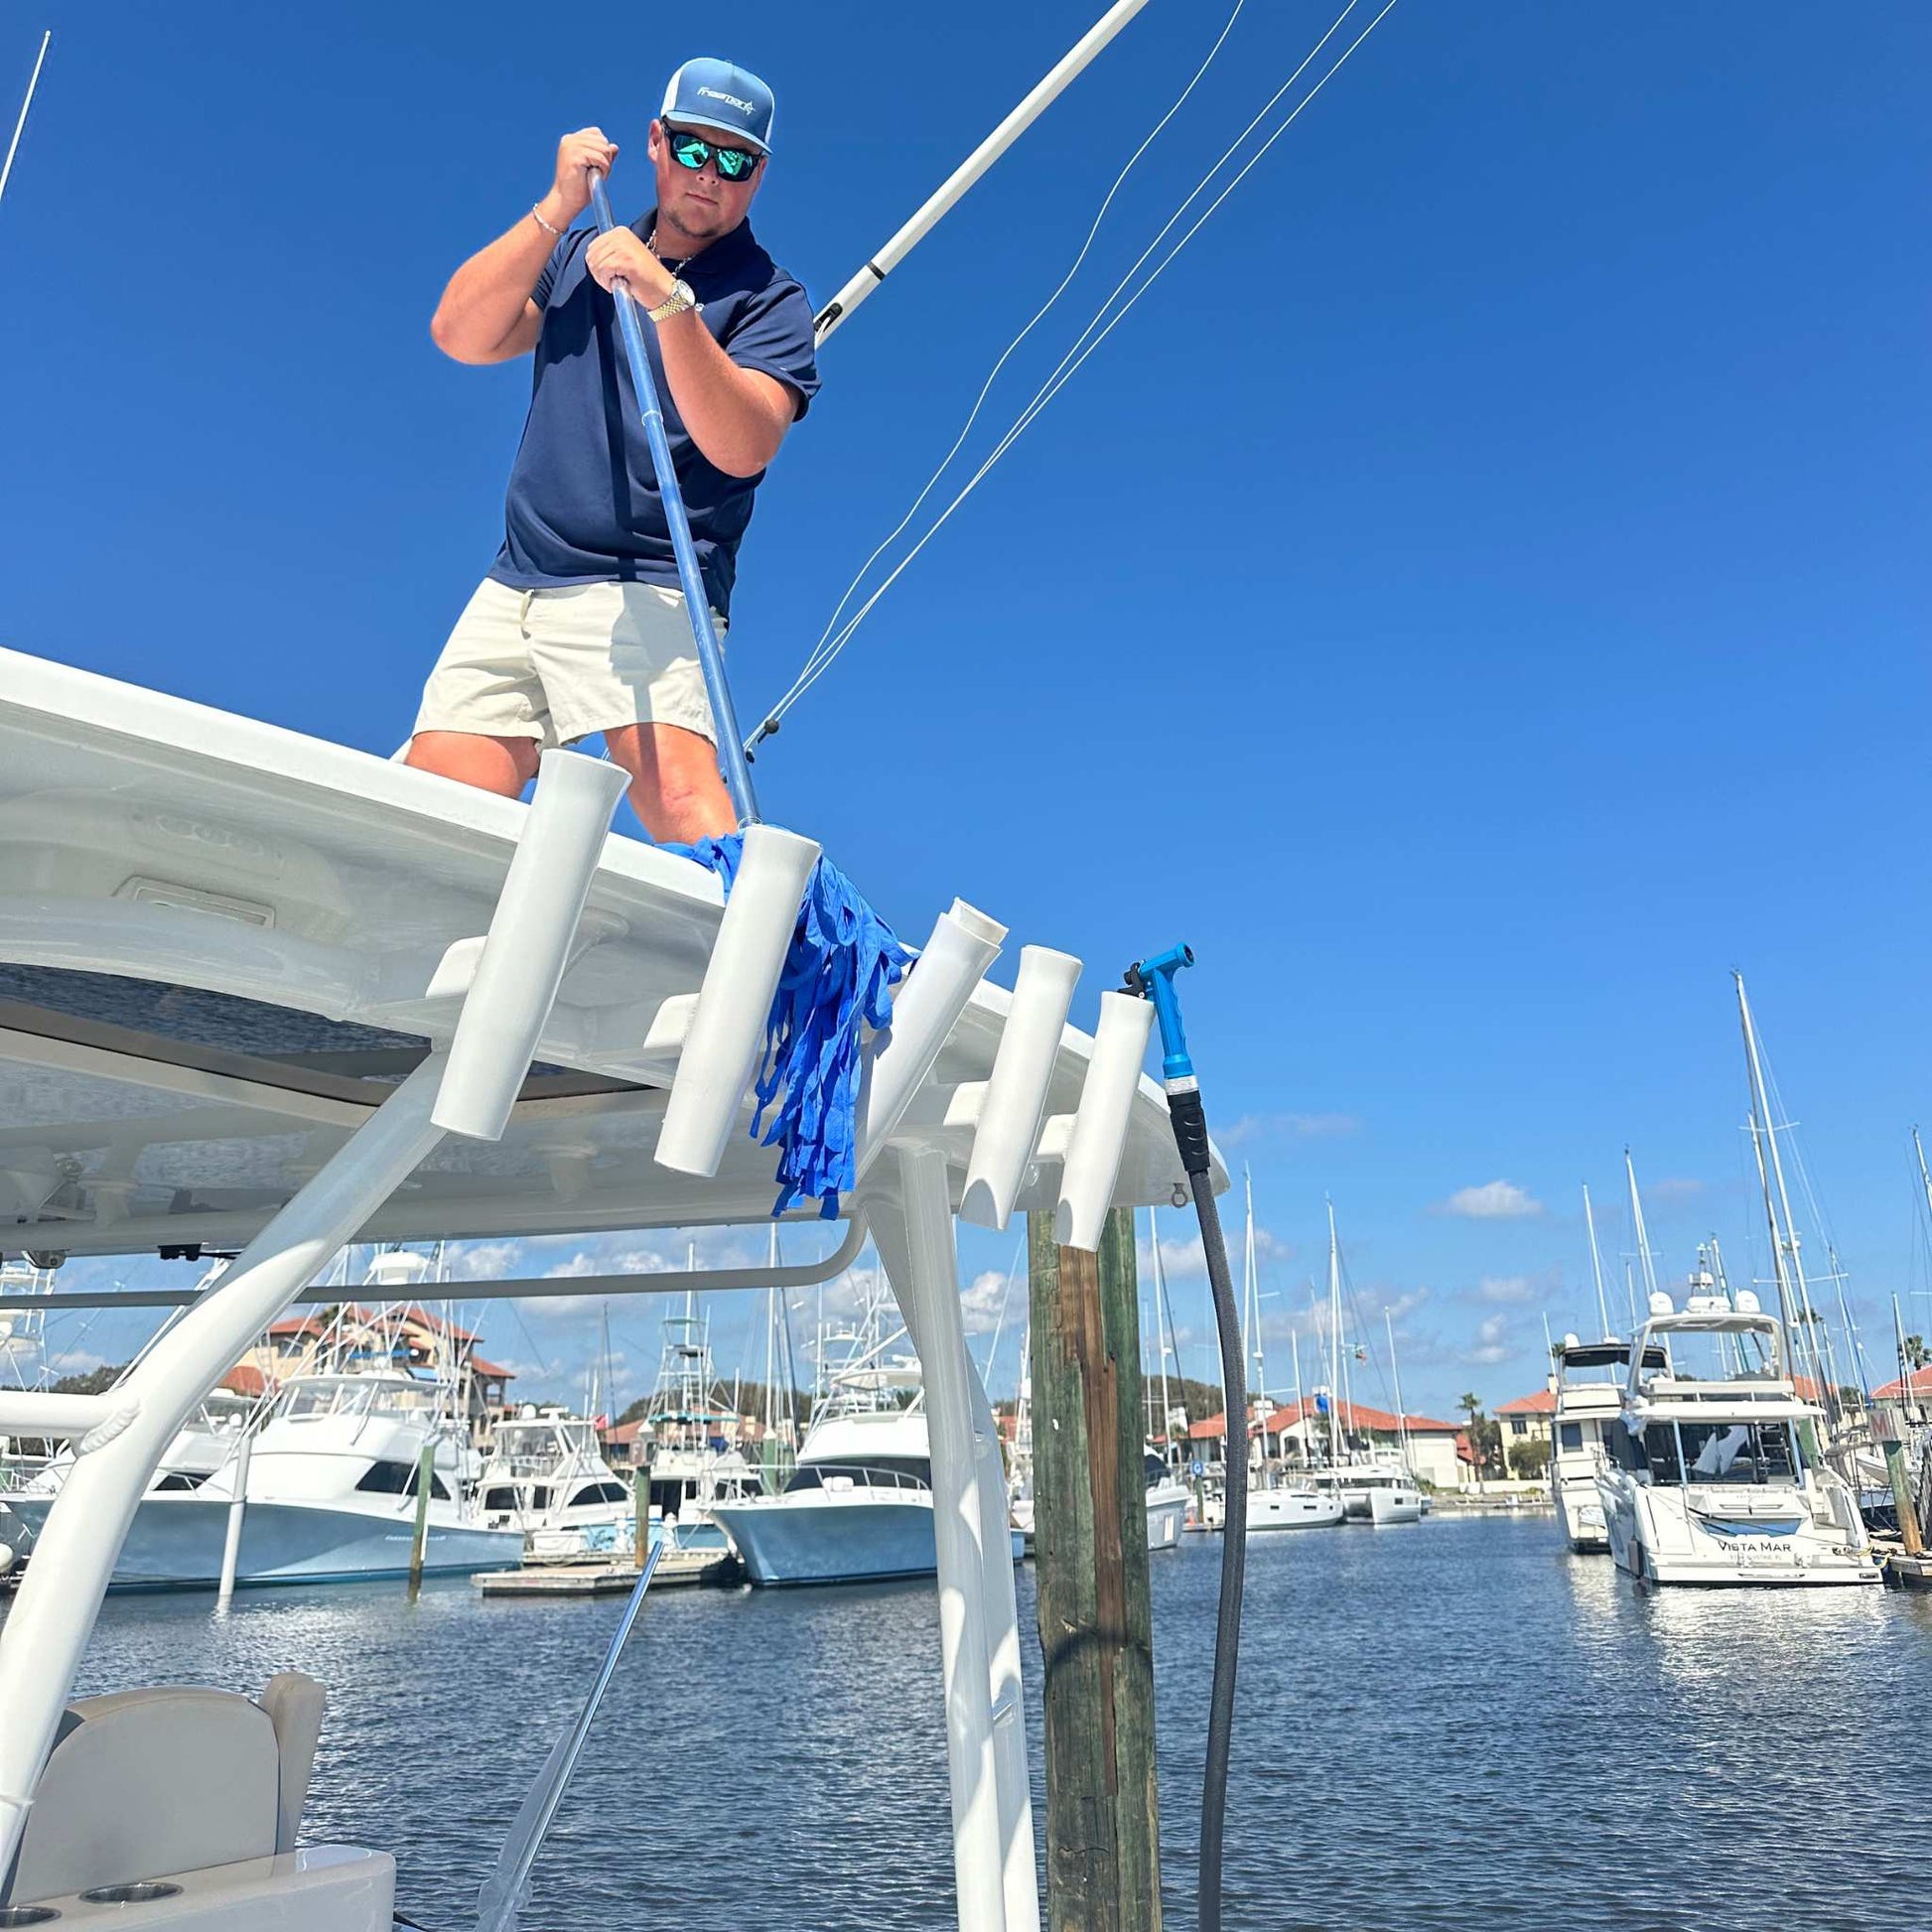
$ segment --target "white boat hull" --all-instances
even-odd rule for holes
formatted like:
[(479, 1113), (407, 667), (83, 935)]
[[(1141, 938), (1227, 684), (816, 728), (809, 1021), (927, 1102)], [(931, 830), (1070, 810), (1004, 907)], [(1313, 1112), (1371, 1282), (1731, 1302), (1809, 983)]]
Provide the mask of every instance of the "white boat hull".
[(1288, 1489), (1251, 1490), (1247, 1496), (1246, 1526), (1249, 1534), (1339, 1526), (1343, 1520), (1343, 1503), (1336, 1494)]
[(1877, 1585), (1882, 1574), (1860, 1528), (1817, 1524), (1802, 1494), (1789, 1510), (1773, 1512), (1757, 1497), (1726, 1507), (1724, 1493), (1651, 1488), (1611, 1476), (1599, 1484), (1611, 1556), (1620, 1569), (1652, 1586), (1813, 1587)]
[(1560, 1524), (1570, 1549), (1581, 1554), (1607, 1553), (1611, 1547), (1604, 1507), (1593, 1480), (1585, 1483), (1574, 1481), (1560, 1483), (1555, 1490), (1555, 1500)]
[(1372, 1488), (1368, 1495), (1370, 1520), (1375, 1526), (1420, 1523), (1423, 1513), (1421, 1492), (1405, 1485)]
[(1185, 1489), (1176, 1488), (1173, 1495), (1150, 1492), (1146, 1506), (1147, 1539), (1150, 1552), (1179, 1547), (1189, 1500)]
[[(237, 1587), (358, 1582), (406, 1576), (409, 1572), (414, 1520), (348, 1509), (259, 1502), (246, 1506), (236, 1573)], [(115, 1591), (215, 1588), (219, 1582), (228, 1513), (227, 1503), (186, 1495), (149, 1497), (139, 1505), (108, 1586)], [(522, 1533), (432, 1523), (427, 1534), (424, 1575), (449, 1576), (516, 1566), (522, 1554)], [(7, 1504), (24, 1531), (28, 1556), (54, 1499), (12, 1497)]]
[[(753, 1585), (769, 1587), (893, 1581), (935, 1576), (937, 1565), (932, 1503), (927, 1492), (870, 1491), (859, 1487), (848, 1492), (812, 1489), (743, 1503), (717, 1505), (710, 1514), (733, 1541)], [(1024, 1555), (1024, 1534), (1010, 1530), (1012, 1558)]]

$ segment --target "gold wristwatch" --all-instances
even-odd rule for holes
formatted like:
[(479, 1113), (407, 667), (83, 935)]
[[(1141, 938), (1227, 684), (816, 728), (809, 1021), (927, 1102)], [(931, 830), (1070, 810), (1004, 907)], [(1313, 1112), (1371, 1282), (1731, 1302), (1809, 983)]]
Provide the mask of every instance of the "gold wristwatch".
[(673, 282), (670, 292), (661, 304), (645, 311), (652, 324), (660, 324), (672, 317), (698, 307), (697, 299), (687, 283), (678, 277)]

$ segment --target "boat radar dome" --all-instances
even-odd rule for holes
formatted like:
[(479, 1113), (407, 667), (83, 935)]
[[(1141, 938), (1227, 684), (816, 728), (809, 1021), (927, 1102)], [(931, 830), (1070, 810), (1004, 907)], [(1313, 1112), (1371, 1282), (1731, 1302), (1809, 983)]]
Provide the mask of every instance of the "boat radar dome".
[(1735, 1297), (1735, 1308), (1737, 1311), (1747, 1313), (1756, 1313), (1761, 1311), (1761, 1305), (1755, 1293), (1749, 1290), (1739, 1290)]
[(1672, 1301), (1668, 1294), (1661, 1291), (1655, 1291), (1650, 1296), (1648, 1302), (1649, 1312), (1653, 1315), (1668, 1315), (1674, 1311)]
[(1567, 1332), (1563, 1338), (1563, 1347), (1567, 1349), (1576, 1347), (1580, 1345), (1580, 1337), (1574, 1332)]

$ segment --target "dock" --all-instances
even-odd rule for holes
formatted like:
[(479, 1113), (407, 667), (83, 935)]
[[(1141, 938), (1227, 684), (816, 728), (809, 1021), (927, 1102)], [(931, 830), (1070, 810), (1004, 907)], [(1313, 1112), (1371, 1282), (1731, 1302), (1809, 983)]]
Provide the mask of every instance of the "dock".
[[(628, 1593), (635, 1586), (639, 1573), (636, 1565), (579, 1562), (526, 1566), (509, 1571), (477, 1574), (471, 1581), (485, 1598), (533, 1596), (592, 1596)], [(733, 1587), (744, 1580), (743, 1565), (735, 1554), (720, 1556), (711, 1551), (664, 1551), (653, 1579), (653, 1590), (677, 1587)]]

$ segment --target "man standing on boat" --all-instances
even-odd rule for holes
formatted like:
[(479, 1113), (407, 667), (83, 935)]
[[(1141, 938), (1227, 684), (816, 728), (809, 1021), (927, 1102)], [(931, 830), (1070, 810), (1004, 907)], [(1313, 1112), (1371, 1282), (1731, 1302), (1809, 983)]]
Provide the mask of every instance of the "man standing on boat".
[(655, 175), (656, 207), (608, 235), (571, 227), (589, 204), (588, 170), (609, 173), (619, 150), (596, 126), (563, 137), (550, 191), (508, 231), (466, 262), (450, 281), (431, 325), (434, 342), (457, 361), (486, 365), (534, 351), (533, 398), (508, 484), (504, 544), (459, 620), (427, 683), (407, 756), (409, 764), (513, 797), (535, 772), (539, 749), (602, 732), (612, 757), (630, 774), (630, 800), (653, 839), (687, 841), (731, 831), (737, 821), (716, 760), (715, 733), (672, 547), (617, 326), (612, 286), (622, 278), (653, 326), (644, 332), (704, 582), (723, 635), (742, 536), (763, 472), (818, 388), (811, 308), (803, 289), (755, 240), (747, 215), (769, 159), (773, 100), (763, 81), (723, 60), (691, 60), (674, 73), (646, 144)]

